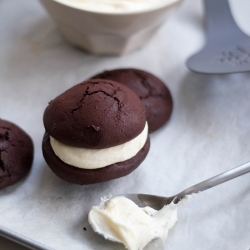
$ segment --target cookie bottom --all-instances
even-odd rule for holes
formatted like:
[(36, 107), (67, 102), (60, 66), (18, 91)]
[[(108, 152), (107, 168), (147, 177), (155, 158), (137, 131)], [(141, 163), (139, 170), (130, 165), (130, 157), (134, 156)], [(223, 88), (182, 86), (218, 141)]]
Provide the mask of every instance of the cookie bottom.
[(96, 169), (83, 169), (72, 166), (65, 163), (58, 158), (55, 154), (51, 146), (50, 141), (50, 137), (48, 133), (45, 133), (42, 146), (43, 152), (44, 157), (48, 165), (55, 174), (62, 179), (69, 182), (81, 185), (85, 185), (90, 184), (99, 183), (122, 177), (127, 175), (136, 169), (143, 161), (146, 157), (149, 151), (150, 145), (149, 135), (144, 146), (135, 156), (128, 160), (110, 165), (102, 168)]

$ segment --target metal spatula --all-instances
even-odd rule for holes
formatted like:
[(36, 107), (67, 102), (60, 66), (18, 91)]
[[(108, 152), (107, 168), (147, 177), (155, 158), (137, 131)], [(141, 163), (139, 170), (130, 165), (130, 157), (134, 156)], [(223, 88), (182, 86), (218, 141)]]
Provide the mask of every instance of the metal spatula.
[(250, 71), (250, 37), (240, 30), (234, 20), (230, 10), (228, 0), (204, 0), (206, 23), (207, 41), (205, 47), (199, 52), (188, 59), (185, 65), (191, 70), (199, 73), (212, 74), (220, 74), (241, 72)]

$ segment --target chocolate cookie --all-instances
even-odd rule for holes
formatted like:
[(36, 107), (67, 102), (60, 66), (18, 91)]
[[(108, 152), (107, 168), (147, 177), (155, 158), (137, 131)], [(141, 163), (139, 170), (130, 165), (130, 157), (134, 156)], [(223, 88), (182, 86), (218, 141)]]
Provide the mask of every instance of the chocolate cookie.
[(33, 160), (34, 149), (32, 140), (23, 130), (14, 124), (4, 120), (0, 120), (0, 190), (17, 182), (23, 178), (29, 171), (31, 167)]
[(45, 133), (43, 140), (43, 154), (45, 159), (47, 163), (55, 174), (62, 179), (69, 182), (82, 185), (98, 183), (111, 180), (113, 179), (122, 177), (127, 175), (137, 168), (145, 158), (147, 156), (150, 146), (149, 136), (143, 148), (133, 157), (128, 160), (110, 165), (102, 168), (96, 169), (83, 169), (71, 166), (65, 163), (58, 158), (55, 154), (52, 148), (50, 143), (49, 134)]
[(146, 111), (146, 115), (149, 126), (150, 133), (156, 130), (165, 124), (169, 120), (173, 107), (173, 103), (171, 95), (169, 90), (161, 80), (155, 76), (147, 72), (140, 70), (130, 68), (132, 69), (119, 69), (110, 71), (106, 71), (91, 78), (93, 79), (95, 78), (104, 79), (108, 79), (119, 82), (125, 85), (134, 91), (138, 95), (142, 102), (144, 106)]
[(146, 118), (144, 108), (136, 94), (124, 85), (110, 80), (95, 80), (86, 81), (71, 88), (50, 102), (44, 113), (44, 125), (47, 132), (57, 140), (65, 144), (77, 147), (93, 148), (98, 149), (106, 148), (122, 144), (134, 138), (142, 132), (145, 126)]

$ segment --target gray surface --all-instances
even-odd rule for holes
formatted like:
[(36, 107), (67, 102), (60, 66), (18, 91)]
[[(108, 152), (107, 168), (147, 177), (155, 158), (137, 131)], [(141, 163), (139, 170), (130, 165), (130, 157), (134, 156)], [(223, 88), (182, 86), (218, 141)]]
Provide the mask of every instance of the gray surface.
[(230, 10), (228, 0), (204, 0), (205, 13), (206, 19), (206, 27), (207, 39), (205, 47), (200, 51), (188, 59), (186, 64), (189, 69), (198, 73), (217, 74), (233, 73), (250, 71), (250, 37), (240, 30), (234, 20)]
[[(200, 181), (245, 162), (250, 159), (250, 122), (249, 103), (250, 87), (249, 82), (250, 74), (246, 73), (227, 76), (207, 76), (191, 73), (186, 68), (184, 64), (186, 58), (204, 43), (204, 34), (200, 0), (186, 1), (179, 13), (166, 24), (149, 44), (141, 50), (122, 57), (100, 57), (88, 55), (69, 46), (61, 37), (50, 18), (36, 1), (28, 0), (20, 2), (9, 0), (0, 2), (0, 19), (5, 21), (0, 23), (0, 116), (18, 124), (28, 132), (34, 140), (36, 150), (34, 164), (29, 176), (17, 184), (0, 191), (0, 226), (10, 229), (17, 233), (35, 240), (56, 249), (104, 249), (123, 249), (120, 245), (106, 241), (92, 231), (87, 221), (87, 215), (91, 206), (98, 203), (101, 196), (112, 194), (144, 192), (170, 196)], [(67, 183), (56, 177), (45, 164), (41, 151), (41, 143), (44, 130), (42, 122), (43, 111), (50, 100), (63, 91), (77, 83), (105, 69), (112, 69), (118, 67), (135, 67), (148, 70), (163, 79), (168, 85), (173, 95), (174, 103), (174, 111), (170, 122), (163, 128), (152, 135), (152, 145), (151, 150), (145, 162), (129, 176), (98, 185), (80, 186)], [(239, 249), (247, 250), (250, 246), (249, 234), (250, 228), (249, 210), (250, 198), (249, 176), (246, 175), (202, 193), (179, 210), (179, 220), (171, 232), (164, 249), (201, 249), (205, 250), (218, 249), (234, 250)], [(249, 14), (250, 2), (246, 0), (237, 1), (233, 3), (236, 19), (249, 35)]]

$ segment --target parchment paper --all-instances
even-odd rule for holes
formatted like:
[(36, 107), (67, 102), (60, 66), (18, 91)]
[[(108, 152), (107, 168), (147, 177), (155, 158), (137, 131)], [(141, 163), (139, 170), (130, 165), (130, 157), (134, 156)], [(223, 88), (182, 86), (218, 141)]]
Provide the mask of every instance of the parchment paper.
[[(221, 172), (246, 162), (250, 160), (250, 73), (219, 76), (206, 76), (189, 72), (184, 65), (186, 58), (202, 46), (204, 39), (201, 2), (197, 0), (186, 1), (175, 16), (170, 19), (144, 48), (128, 55), (120, 57), (93, 56), (73, 48), (64, 41), (51, 19), (37, 1), (31, 0), (20, 1), (12, 0), (1, 0), (0, 5), (0, 117), (18, 124), (32, 136), (35, 144), (35, 157), (32, 170), (27, 178), (17, 184), (0, 191), (0, 225), (56, 249), (72, 249), (76, 250), (95, 249), (124, 249), (120, 244), (109, 242), (93, 232), (87, 221), (87, 214), (92, 205), (98, 204), (102, 196), (141, 192), (170, 196), (194, 184)], [(174, 101), (174, 111), (168, 124), (151, 136), (151, 150), (147, 158), (136, 171), (126, 177), (97, 185), (79, 186), (65, 182), (53, 174), (44, 161), (41, 150), (41, 144), (44, 131), (42, 120), (43, 112), (49, 101), (68, 88), (101, 71), (121, 67), (135, 67), (150, 71), (162, 79), (170, 88)], [(250, 246), (250, 175), (248, 174), (200, 194), (186, 205), (179, 208), (179, 220), (170, 233), (164, 248), (174, 250), (191, 249), (248, 250)], [(231, 5), (241, 27), (250, 35), (249, 19), (250, 2), (246, 0), (233, 0)]]

